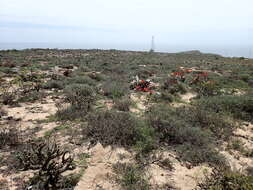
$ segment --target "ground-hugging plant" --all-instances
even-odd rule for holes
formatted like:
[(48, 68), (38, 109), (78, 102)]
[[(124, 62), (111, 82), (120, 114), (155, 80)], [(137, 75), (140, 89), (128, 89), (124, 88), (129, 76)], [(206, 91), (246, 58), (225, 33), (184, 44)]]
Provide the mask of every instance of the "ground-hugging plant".
[(74, 159), (70, 152), (61, 148), (55, 141), (49, 140), (50, 141), (34, 142), (30, 142), (25, 146), (23, 151), (17, 153), (17, 158), (19, 161), (19, 167), (23, 170), (35, 170), (37, 171), (34, 177), (30, 180), (32, 185), (39, 187), (42, 189), (47, 190), (51, 189), (53, 190), (57, 189), (60, 182), (63, 178), (62, 174), (66, 171), (75, 169)]

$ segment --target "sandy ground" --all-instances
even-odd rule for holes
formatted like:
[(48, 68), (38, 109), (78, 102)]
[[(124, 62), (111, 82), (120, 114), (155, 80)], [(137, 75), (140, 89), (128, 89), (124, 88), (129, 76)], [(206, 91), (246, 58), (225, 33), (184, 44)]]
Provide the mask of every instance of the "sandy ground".
[[(12, 118), (16, 123), (19, 127), (19, 129), (25, 133), (30, 130), (36, 127), (41, 127), (42, 131), (41, 129), (37, 134), (33, 134), (37, 137), (42, 137), (46, 131), (53, 129), (57, 125), (54, 122), (45, 124), (38, 124), (37, 121), (40, 120), (47, 119), (47, 117), (55, 113), (56, 113), (57, 109), (53, 100), (49, 97), (45, 98), (41, 104), (41, 102), (29, 103), (23, 103), (18, 107), (13, 107), (3, 106), (3, 109), (7, 112), (7, 116), (6, 117)], [(4, 180), (8, 183), (9, 190), (14, 190), (16, 189), (17, 181), (15, 181), (19, 178), (24, 179), (29, 179), (30, 176), (31, 178), (32, 172), (30, 171), (23, 171), (21, 172), (13, 173), (10, 175), (5, 175), (4, 173), (0, 173), (0, 181)], [(3, 171), (7, 170), (9, 169), (4, 166), (0, 168)], [(23, 137), (26, 138), (35, 137), (35, 136), (27, 136)], [(6, 153), (2, 152), (1, 151), (1, 155), (6, 155)], [(8, 123), (10, 122), (9, 120)]]
[(120, 160), (120, 155), (123, 154), (125, 155), (123, 160), (120, 161), (129, 161), (131, 154), (123, 149), (118, 148), (114, 149), (110, 147), (108, 147), (104, 148), (101, 144), (97, 144), (96, 146), (89, 151), (88, 152), (91, 156), (90, 160), (89, 161), (89, 167), (86, 169), (84, 174), (75, 189), (76, 190), (98, 190), (96, 189), (117, 190), (121, 187), (109, 178), (113, 174), (112, 169), (112, 165), (116, 163)]
[(188, 92), (185, 94), (180, 95), (181, 100), (187, 103), (190, 103), (192, 99), (193, 98), (197, 96), (197, 94), (196, 93)]
[(147, 107), (146, 106), (147, 100), (146, 95), (141, 95), (134, 93), (133, 92), (130, 96), (130, 98), (136, 105), (135, 107), (131, 107), (130, 110), (131, 112), (135, 113), (139, 113), (145, 111)]

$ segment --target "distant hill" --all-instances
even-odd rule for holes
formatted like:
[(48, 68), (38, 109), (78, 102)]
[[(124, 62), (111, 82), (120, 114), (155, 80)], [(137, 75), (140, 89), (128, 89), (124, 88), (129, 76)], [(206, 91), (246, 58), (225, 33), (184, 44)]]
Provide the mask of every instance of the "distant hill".
[(221, 56), (221, 55), (209, 53), (202, 53), (201, 51), (197, 50), (189, 50), (191, 51), (187, 51), (179, 52), (179, 54), (194, 55), (208, 55), (217, 56)]
[(181, 54), (187, 54), (196, 55), (200, 55), (203, 53), (198, 50), (191, 50), (189, 51), (178, 52)]

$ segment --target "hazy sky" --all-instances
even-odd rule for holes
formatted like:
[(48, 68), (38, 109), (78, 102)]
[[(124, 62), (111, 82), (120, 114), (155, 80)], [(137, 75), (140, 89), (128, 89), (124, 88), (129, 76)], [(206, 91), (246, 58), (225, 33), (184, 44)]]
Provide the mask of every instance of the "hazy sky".
[(0, 0), (0, 42), (56, 42), (93, 43), (138, 44), (149, 43), (153, 34), (158, 44), (189, 45), (247, 45), (252, 44), (253, 32), (253, 0), (124, 0), (50, 0)]

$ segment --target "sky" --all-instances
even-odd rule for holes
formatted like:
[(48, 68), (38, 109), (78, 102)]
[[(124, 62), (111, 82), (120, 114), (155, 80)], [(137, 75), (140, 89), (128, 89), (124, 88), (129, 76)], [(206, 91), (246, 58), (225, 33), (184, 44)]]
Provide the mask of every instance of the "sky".
[(154, 35), (156, 46), (170, 45), (175, 46), (179, 45), (186, 46), (249, 46), (253, 45), (253, 0), (124, 0), (34, 0), (0, 0), (0, 43), (21, 43), (25, 42), (30, 43), (34, 42), (53, 43), (76, 43), (99, 44), (150, 44), (152, 35)]

